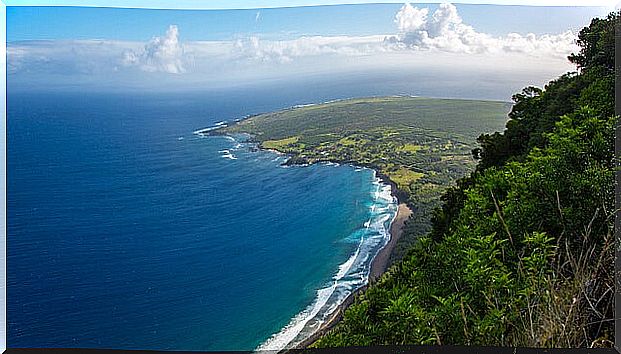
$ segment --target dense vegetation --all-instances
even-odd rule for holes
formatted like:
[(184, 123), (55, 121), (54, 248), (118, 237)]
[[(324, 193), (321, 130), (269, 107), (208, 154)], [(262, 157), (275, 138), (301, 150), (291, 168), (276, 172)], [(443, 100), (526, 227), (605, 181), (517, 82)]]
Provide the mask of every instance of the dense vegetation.
[(432, 232), (419, 238), (403, 260), (397, 263), (350, 306), (339, 324), (312, 346), (319, 347), (388, 344), (456, 344), (552, 347), (584, 347), (611, 346), (613, 341), (614, 247), (613, 231), (614, 207), (614, 138), (617, 121), (614, 115), (614, 34), (620, 15), (615, 12), (604, 19), (595, 19), (579, 33), (580, 52), (568, 57), (579, 69), (550, 82), (544, 89), (529, 87), (513, 97), (514, 103), (504, 133), (483, 134), (479, 138), (480, 148), (473, 150), (474, 157), (479, 160), (476, 170), (442, 195), (443, 206), (434, 211)]
[(410, 231), (400, 239), (392, 258), (399, 259), (418, 236), (428, 232), (431, 227), (431, 216), (435, 207), (439, 206), (442, 193), (459, 178), (474, 170), (476, 162), (470, 152), (476, 145), (476, 138), (482, 132), (493, 132), (503, 129), (511, 103), (483, 101), (438, 99), (407, 97), (376, 97), (340, 101), (310, 106), (298, 107), (276, 112), (257, 115), (217, 132), (222, 133), (250, 133), (261, 147), (287, 153), (292, 156), (287, 163), (302, 164), (324, 161), (352, 163), (356, 165), (371, 167), (396, 184), (400, 201), (408, 203), (414, 213), (407, 227)]

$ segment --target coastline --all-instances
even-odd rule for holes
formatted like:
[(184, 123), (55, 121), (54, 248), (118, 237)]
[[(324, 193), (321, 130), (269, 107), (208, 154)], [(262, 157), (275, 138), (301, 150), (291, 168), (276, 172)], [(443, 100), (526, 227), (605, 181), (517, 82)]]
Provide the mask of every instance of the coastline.
[[(383, 203), (391, 206), (390, 219), (384, 210), (375, 215), (373, 226), (369, 227), (371, 220), (364, 224), (366, 229), (377, 230), (372, 232), (380, 232), (376, 236), (369, 238), (374, 246), (374, 251), (364, 256), (359, 254), (362, 246), (362, 240), (355, 253), (344, 263), (340, 265), (338, 274), (333, 279), (333, 285), (318, 290), (316, 300), (303, 311), (292, 319), (289, 324), (273, 335), (255, 349), (255, 352), (269, 351), (275, 353), (288, 353), (293, 349), (304, 348), (314, 342), (327, 330), (337, 323), (345, 309), (351, 305), (357, 294), (366, 289), (371, 278), (372, 271), (382, 274), (387, 264), (390, 254), (384, 251), (385, 255), (376, 260), (377, 255), (390, 244), (389, 252), (394, 248), (394, 244), (398, 239), (405, 219), (411, 214), (404, 211), (410, 211), (404, 203), (400, 208), (393, 186), (378, 175), (374, 169), (347, 164), (351, 167), (369, 170), (373, 173), (373, 185), (377, 186), (374, 199), (375, 206), (380, 199), (380, 209), (384, 209)], [(350, 274), (355, 278), (360, 278), (353, 289), (348, 284), (352, 279), (344, 280), (354, 263), (365, 268), (358, 268), (361, 272)], [(335, 289), (341, 289), (338, 291), (348, 291), (342, 297), (336, 298), (326, 307), (328, 298), (337, 293)], [(383, 240), (381, 243), (377, 242), (377, 236), (381, 236)], [(394, 222), (398, 219), (403, 219), (399, 224)], [(370, 208), (372, 215), (375, 207)], [(329, 291), (328, 297), (324, 296)], [(400, 211), (402, 215), (397, 217)]]
[[(366, 284), (355, 290), (351, 293), (336, 307), (325, 321), (313, 332), (305, 339), (290, 347), (275, 351), (281, 353), (288, 353), (301, 349), (305, 349), (316, 341), (335, 326), (341, 319), (346, 309), (354, 302), (355, 298), (364, 292), (367, 288), (369, 284), (379, 279), (387, 269), (390, 258), (395, 248), (396, 244), (402, 235), (405, 223), (411, 215), (412, 211), (405, 202), (407, 199), (407, 194), (397, 188), (397, 185), (387, 176), (381, 173), (375, 166), (362, 164), (357, 164), (353, 161), (320, 161), (319, 163), (323, 162), (343, 164), (347, 164), (357, 168), (365, 168), (373, 171), (380, 184), (386, 185), (390, 187), (390, 193), (397, 205), (397, 209), (388, 229), (389, 239), (387, 243), (378, 252), (372, 259)], [(246, 141), (257, 145), (251, 150), (257, 151), (259, 150), (271, 152), (289, 157), (282, 165), (292, 165), (307, 166), (310, 164), (303, 164), (295, 162), (290, 162), (293, 155), (273, 149), (262, 148), (260, 142), (255, 140), (252, 135), (248, 135)], [(229, 135), (218, 130), (227, 126), (218, 125), (207, 131), (201, 130), (194, 132), (199, 135)], [(234, 125), (243, 120), (253, 117), (249, 116), (231, 123)]]
[(387, 270), (388, 260), (399, 238), (401, 237), (405, 223), (412, 213), (411, 209), (404, 203), (399, 203), (396, 215), (392, 221), (390, 227), (390, 240), (378, 253), (373, 260), (371, 264), (371, 268), (367, 284), (356, 290), (346, 297), (337, 307), (326, 321), (314, 332), (307, 338), (293, 347), (283, 350), (282, 353), (290, 353), (297, 350), (304, 349), (311, 345), (333, 328), (342, 318), (345, 311), (354, 301), (356, 297), (364, 292), (370, 283), (378, 279)]
[(390, 240), (378, 253), (372, 261), (369, 277), (369, 282), (376, 280), (387, 270), (389, 260), (398, 241), (403, 234), (404, 228), (406, 222), (412, 214), (412, 210), (408, 207), (406, 203), (399, 203), (396, 215), (392, 221), (390, 227)]

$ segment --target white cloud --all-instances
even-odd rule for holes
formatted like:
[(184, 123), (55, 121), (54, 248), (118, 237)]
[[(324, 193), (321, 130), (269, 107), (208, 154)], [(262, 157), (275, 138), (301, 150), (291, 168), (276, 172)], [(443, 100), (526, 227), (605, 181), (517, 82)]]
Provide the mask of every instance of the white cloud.
[(7, 48), (7, 56), (8, 74), (16, 73), (74, 75), (90, 75), (112, 71), (118, 62), (122, 52), (138, 48), (137, 43), (117, 41), (95, 40), (42, 40), (38, 41), (28, 41), (8, 43)]
[[(32, 41), (28, 43), (11, 43), (7, 49), (9, 73), (21, 72), (46, 72), (86, 74), (111, 70), (115, 72), (137, 69), (144, 72), (177, 74), (189, 72), (216, 73), (259, 62), (286, 65), (296, 62), (308, 62), (324, 60), (334, 60), (337, 56), (343, 59), (374, 56), (379, 58), (390, 53), (403, 52), (420, 53), (424, 51), (452, 53), (458, 62), (473, 54), (492, 56), (505, 55), (523, 55), (543, 59), (566, 60), (567, 55), (580, 49), (575, 44), (576, 35), (571, 32), (541, 35), (512, 33), (498, 37), (477, 31), (471, 26), (464, 23), (455, 6), (448, 3), (441, 4), (433, 13), (427, 8), (418, 8), (406, 3), (395, 15), (396, 35), (381, 34), (368, 36), (305, 36), (284, 40), (270, 40), (254, 35), (236, 40), (180, 42), (178, 26), (170, 25), (164, 36), (156, 36), (146, 43), (113, 41)], [(255, 20), (260, 20), (262, 12), (256, 11)]]
[[(191, 84), (203, 87), (288, 77), (300, 77), (306, 75), (341, 75), (349, 71), (369, 72), (387, 70), (430, 72), (476, 71), (497, 70), (523, 75), (540, 69), (558, 74), (572, 68), (566, 59), (567, 55), (578, 50), (573, 32), (543, 35), (509, 33), (498, 38), (478, 31), (464, 23), (453, 5), (443, 4), (433, 13), (427, 8), (416, 8), (406, 3), (395, 15), (396, 35), (381, 34), (365, 36), (305, 36), (283, 40), (274, 40), (254, 35), (235, 40), (180, 42), (178, 26), (171, 25), (162, 37), (154, 37), (148, 42), (97, 40), (70, 40), (26, 41), (9, 43), (7, 49), (7, 66), (13, 82), (21, 80), (35, 82), (72, 82), (105, 83), (113, 87), (116, 82), (144, 86), (159, 85), (165, 82), (180, 86)], [(192, 75), (170, 75), (190, 72)], [(262, 16), (257, 12), (254, 18)]]
[(563, 58), (573, 52), (578, 52), (580, 48), (575, 44), (576, 36), (572, 31), (568, 31), (555, 35), (547, 35), (537, 36), (531, 33), (525, 36), (515, 33), (508, 34), (500, 43), (504, 52), (527, 53), (540, 53)]
[(9, 43), (7, 47), (8, 71), (11, 74), (19, 72), (24, 73), (47, 73), (65, 75), (92, 75), (98, 73), (107, 73), (135, 69), (146, 72), (156, 72), (177, 74), (186, 72), (193, 64), (193, 56), (186, 52), (185, 45), (179, 42), (179, 31), (177, 26), (171, 25), (163, 37), (154, 37), (146, 43), (124, 41), (102, 40), (53, 40), (25, 41)]
[(429, 8), (418, 8), (406, 3), (396, 14), (394, 20), (398, 31), (397, 35), (382, 35), (358, 37), (346, 36), (306, 36), (295, 39), (278, 41), (261, 39), (256, 35), (235, 41), (235, 54), (238, 59), (243, 58), (265, 62), (272, 61), (282, 63), (290, 63), (298, 58), (311, 56), (342, 55), (350, 56), (373, 55), (386, 52), (407, 50), (412, 51), (430, 50), (434, 51), (461, 54), (524, 54), (535, 57), (551, 57), (564, 60), (570, 53), (580, 50), (575, 43), (576, 35), (570, 31), (563, 33), (542, 35), (510, 33), (503, 37), (496, 37), (477, 31), (471, 26), (464, 23), (455, 6), (449, 3), (442, 3), (431, 15)]
[(384, 36), (365, 36), (361, 37), (341, 36), (304, 36), (296, 39), (288, 40), (262, 40), (257, 36), (249, 36), (251, 37), (236, 40), (234, 54), (237, 59), (251, 59), (266, 62), (274, 61), (281, 63), (289, 63), (298, 58), (306, 57), (340, 55), (351, 56), (377, 53), (385, 50), (384, 46), (382, 42)]
[(455, 6), (449, 3), (442, 3), (436, 11), (429, 17), (429, 8), (418, 8), (406, 3), (397, 13), (394, 20), (399, 30), (399, 35), (386, 37), (386, 43), (396, 48), (420, 50), (437, 50), (441, 51), (472, 54), (477, 53), (521, 53), (536, 56), (551, 56), (564, 58), (573, 51), (579, 50), (574, 41), (576, 37), (571, 31), (555, 35), (547, 35), (537, 36), (531, 33), (525, 36), (515, 33), (511, 33), (504, 37), (494, 37), (485, 33), (478, 32), (471, 26), (464, 23)]
[(395, 21), (400, 31), (405, 33), (414, 31), (423, 27), (426, 23), (429, 9), (425, 8), (420, 9), (412, 6), (407, 2), (399, 11), (395, 16)]
[(122, 61), (124, 65), (131, 66), (135, 65), (148, 72), (163, 72), (176, 74), (186, 72), (185, 65), (188, 59), (185, 55), (184, 46), (178, 41), (179, 31), (176, 25), (170, 25), (164, 37), (155, 37), (148, 42), (140, 52), (130, 51), (125, 52)]
[(7, 72), (10, 73), (18, 72), (23, 66), (24, 62), (24, 58), (28, 53), (23, 48), (7, 46)]

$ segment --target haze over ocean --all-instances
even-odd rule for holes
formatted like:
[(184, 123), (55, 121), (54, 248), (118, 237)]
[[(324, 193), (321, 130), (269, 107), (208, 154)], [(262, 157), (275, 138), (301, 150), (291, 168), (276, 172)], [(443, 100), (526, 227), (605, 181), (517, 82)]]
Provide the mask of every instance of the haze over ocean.
[[(406, 94), (414, 95), (504, 99), (508, 84), (482, 83), (474, 89), (467, 84), (447, 86), (440, 80), (413, 80), (406, 75), (372, 73), (365, 75), (345, 75), (337, 80), (317, 78), (305, 85), (270, 82), (235, 89), (168, 93), (108, 92), (8, 92), (7, 175), (8, 345), (12, 347), (80, 347), (207, 350), (251, 350), (267, 341), (317, 300), (317, 291), (330, 286), (340, 268), (360, 246), (360, 239), (378, 230), (364, 230), (366, 221), (382, 216), (370, 211), (373, 204), (389, 209), (380, 226), (387, 228), (395, 205), (379, 197), (372, 171), (343, 166), (280, 167), (285, 158), (269, 152), (252, 152), (239, 136), (236, 141), (223, 137), (199, 137), (192, 132), (221, 122), (297, 105), (354, 97)], [(370, 260), (362, 254), (341, 281), (342, 285), (322, 310), (343, 299), (346, 293), (366, 281), (357, 274), (368, 270)], [(287, 341), (293, 333), (282, 333), (269, 341), (271, 346)], [(375, 253), (380, 242), (363, 247), (366, 255)]]
[[(570, 8), (543, 9), (488, 7), (495, 15), (484, 17), (479, 6), (431, 5), (429, 10), (391, 4), (289, 9), (208, 12), (104, 9), (12, 8), (7, 14), (8, 42), (7, 51), (7, 342), (9, 347), (69, 347), (207, 350), (251, 350), (264, 343), (277, 346), (294, 337), (305, 314), (319, 300), (327, 302), (318, 311), (320, 315), (363, 282), (372, 256), (385, 240), (385, 232), (396, 206), (368, 169), (330, 165), (282, 167), (285, 157), (269, 152), (251, 150), (242, 137), (202, 137), (192, 132), (222, 122), (293, 106), (354, 97), (400, 95), (509, 101), (512, 95), (527, 85), (540, 85), (571, 68), (565, 57), (574, 46), (571, 30), (583, 26), (591, 14), (603, 12), (599, 7), (583, 13)], [(524, 18), (554, 18), (532, 29), (521, 29), (519, 21), (503, 21), (517, 13)], [(49, 22), (57, 31), (46, 29), (46, 18), (73, 19), (75, 27)], [(128, 22), (141, 27), (134, 32)]]

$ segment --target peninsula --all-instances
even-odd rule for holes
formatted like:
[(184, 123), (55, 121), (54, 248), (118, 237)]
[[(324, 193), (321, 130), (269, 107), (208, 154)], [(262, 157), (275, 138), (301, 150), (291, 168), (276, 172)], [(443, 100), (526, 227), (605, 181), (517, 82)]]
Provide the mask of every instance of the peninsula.
[(399, 222), (408, 232), (402, 233), (408, 237), (396, 237), (399, 232), (393, 228), (391, 242), (386, 248), (390, 253), (383, 252), (377, 261), (383, 263), (381, 267), (375, 264), (372, 277), (377, 277), (388, 266), (401, 257), (417, 235), (427, 232), (430, 226), (430, 213), (439, 203), (439, 198), (447, 187), (472, 170), (476, 164), (470, 151), (477, 146), (476, 139), (481, 133), (490, 133), (503, 130), (511, 104), (506, 102), (394, 96), (350, 99), (311, 105), (298, 106), (275, 112), (253, 115), (213, 131), (208, 134), (230, 134), (247, 133), (260, 148), (278, 151), (290, 155), (286, 164), (311, 164), (321, 162), (345, 163), (374, 169), (385, 182), (392, 185), (394, 194), (400, 203), (400, 213), (409, 215), (407, 222)]

